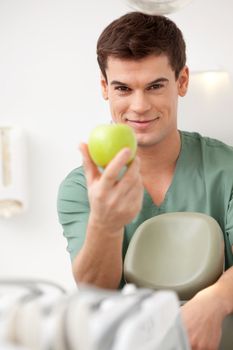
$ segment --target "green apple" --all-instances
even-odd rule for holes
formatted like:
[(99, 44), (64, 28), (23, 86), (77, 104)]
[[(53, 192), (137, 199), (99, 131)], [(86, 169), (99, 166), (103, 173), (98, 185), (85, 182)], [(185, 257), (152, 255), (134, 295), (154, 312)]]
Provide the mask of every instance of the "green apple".
[(134, 159), (136, 152), (137, 146), (137, 142), (136, 137), (133, 131), (129, 126), (124, 124), (119, 123), (116, 124), (99, 125), (91, 132), (88, 143), (88, 147), (90, 155), (95, 164), (103, 168), (105, 168), (109, 162), (113, 159), (120, 150), (124, 148), (129, 148), (132, 153), (128, 163), (129, 163)]

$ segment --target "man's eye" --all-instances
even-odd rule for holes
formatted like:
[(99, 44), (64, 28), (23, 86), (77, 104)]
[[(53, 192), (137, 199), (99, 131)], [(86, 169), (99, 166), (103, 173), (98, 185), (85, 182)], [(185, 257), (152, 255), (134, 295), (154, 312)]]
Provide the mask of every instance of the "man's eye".
[(164, 87), (164, 85), (160, 83), (156, 83), (158, 84), (154, 84), (148, 87), (150, 88), (147, 89), (152, 90), (156, 90), (160, 89)]
[(115, 90), (122, 92), (128, 92), (131, 90), (126, 86), (117, 86), (116, 85)]

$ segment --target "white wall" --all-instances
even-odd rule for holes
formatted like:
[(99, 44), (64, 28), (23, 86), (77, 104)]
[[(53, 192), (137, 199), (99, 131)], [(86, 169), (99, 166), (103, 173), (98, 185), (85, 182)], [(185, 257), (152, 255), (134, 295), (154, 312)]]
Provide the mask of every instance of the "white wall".
[[(95, 53), (96, 40), (102, 29), (112, 20), (130, 10), (122, 1), (111, 1), (107, 0), (95, 1), (63, 0), (0, 0), (0, 124), (6, 124), (23, 126), (27, 134), (28, 149), (30, 206), (26, 213), (10, 219), (0, 219), (0, 277), (36, 277), (49, 279), (62, 285), (68, 289), (74, 288), (68, 253), (66, 253), (66, 242), (62, 235), (62, 230), (57, 220), (56, 201), (58, 186), (66, 174), (81, 162), (77, 146), (82, 141), (86, 141), (91, 128), (100, 122), (108, 122), (110, 118), (107, 106), (101, 97), (98, 82), (99, 74)], [(217, 68), (228, 71), (231, 79), (233, 72), (233, 45), (232, 41), (233, 25), (231, 18), (233, 11), (233, 4), (231, 0), (193, 0), (193, 2), (180, 11), (170, 16), (182, 28), (187, 43), (188, 63), (193, 70), (199, 70)], [(218, 108), (211, 110), (211, 115), (207, 115), (204, 98), (199, 104), (196, 96), (193, 101), (191, 93), (182, 100), (180, 107), (180, 128), (202, 130), (207, 133), (211, 125), (210, 136), (218, 136), (231, 143), (233, 125), (232, 110), (233, 104), (231, 96), (220, 103)]]

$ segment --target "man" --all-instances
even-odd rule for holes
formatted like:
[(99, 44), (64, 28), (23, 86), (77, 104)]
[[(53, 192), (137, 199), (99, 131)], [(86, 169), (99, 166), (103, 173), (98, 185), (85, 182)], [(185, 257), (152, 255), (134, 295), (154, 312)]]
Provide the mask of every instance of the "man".
[(187, 211), (202, 212), (215, 218), (219, 223), (224, 233), (226, 258), (226, 271), (214, 285), (200, 292), (182, 307), (182, 314), (193, 349), (217, 349), (221, 335), (221, 324), (226, 315), (233, 312), (233, 267), (233, 256), (232, 252), (233, 238), (233, 149), (219, 141), (201, 137), (198, 133), (181, 132), (177, 128), (177, 109), (178, 97), (186, 94), (188, 86), (189, 72), (186, 62), (185, 45), (182, 34), (175, 24), (164, 16), (150, 16), (135, 12), (125, 15), (111, 23), (103, 32), (98, 40), (97, 49), (98, 62), (101, 70), (101, 84), (103, 97), (109, 101), (112, 119), (116, 123), (124, 123), (130, 126), (135, 132), (138, 144), (137, 156), (119, 182), (118, 173), (127, 162), (131, 152), (126, 148), (118, 154), (101, 174), (90, 158), (86, 144), (82, 144), (80, 148), (83, 156), (83, 166), (70, 173), (60, 187), (58, 202), (59, 217), (68, 241), (68, 250), (71, 254), (74, 278), (79, 283), (88, 283), (104, 288), (116, 288), (123, 284), (122, 273), (122, 261), (129, 242), (137, 227), (148, 218), (167, 212)]

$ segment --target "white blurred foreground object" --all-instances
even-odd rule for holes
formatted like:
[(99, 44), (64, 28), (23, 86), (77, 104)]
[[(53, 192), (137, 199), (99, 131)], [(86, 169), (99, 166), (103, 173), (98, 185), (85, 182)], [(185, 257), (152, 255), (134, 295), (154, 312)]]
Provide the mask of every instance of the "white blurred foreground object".
[(75, 349), (84, 350), (190, 350), (185, 332), (181, 321), (179, 303), (175, 293), (170, 291), (155, 292), (149, 289), (125, 288), (121, 291), (112, 291), (84, 286), (80, 286), (79, 291), (71, 294), (65, 294), (60, 289), (41, 282), (10, 283), (6, 281), (0, 281), (0, 332), (0, 341), (19, 346), (29, 350), (46, 350), (50, 349), (63, 350)]
[(24, 211), (27, 207), (27, 175), (26, 152), (25, 136), (22, 130), (16, 127), (4, 126), (0, 127), (0, 216), (5, 217), (10, 217), (16, 214)]
[(129, 313), (128, 317), (121, 324), (116, 335), (113, 350), (132, 349), (136, 350), (145, 349), (150, 350), (155, 349), (160, 350), (169, 349), (189, 349), (188, 343), (184, 333), (182, 323), (181, 325), (180, 312), (178, 302), (174, 293), (164, 292), (158, 292), (140, 301), (140, 304), (133, 313)]
[(126, 2), (132, 9), (151, 15), (163, 15), (172, 13), (179, 10), (187, 4), (191, 2), (193, 0), (126, 0)]

